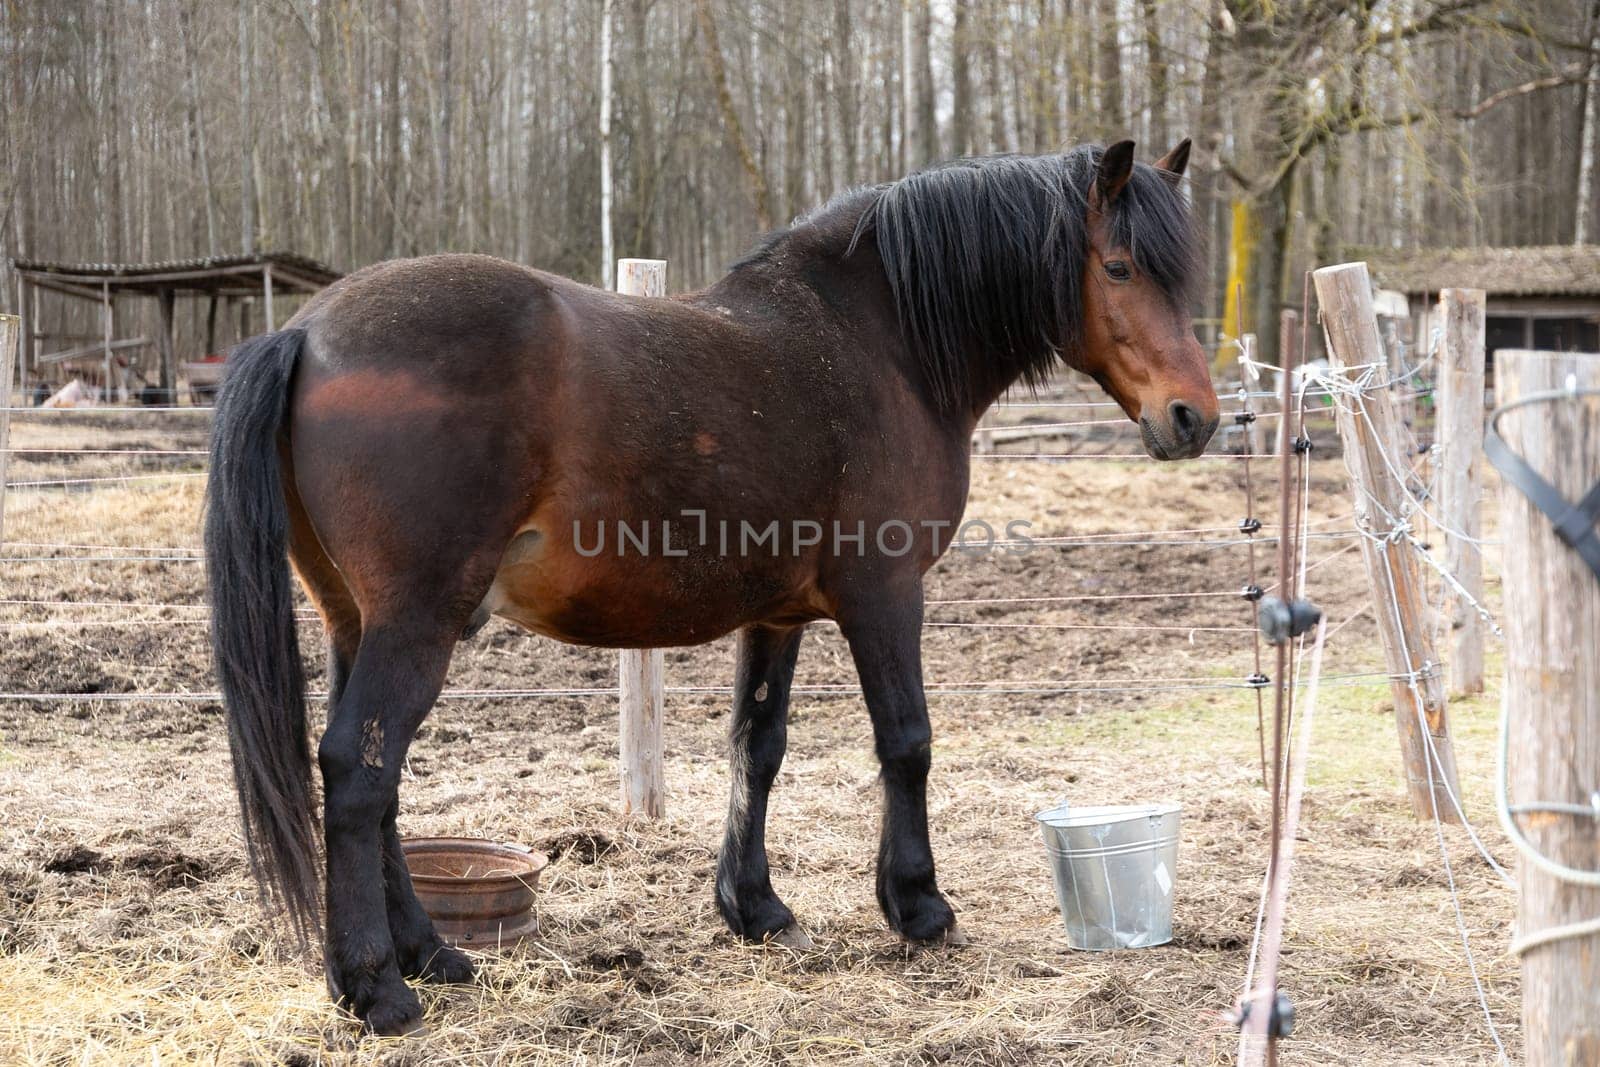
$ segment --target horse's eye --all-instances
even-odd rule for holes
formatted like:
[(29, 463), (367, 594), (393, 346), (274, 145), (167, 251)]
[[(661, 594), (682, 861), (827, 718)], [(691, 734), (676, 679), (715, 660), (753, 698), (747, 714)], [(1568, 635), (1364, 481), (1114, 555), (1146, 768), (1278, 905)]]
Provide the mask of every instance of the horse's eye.
[(1132, 271), (1126, 262), (1118, 260), (1106, 262), (1103, 266), (1108, 277), (1114, 281), (1121, 282), (1129, 281), (1132, 276)]

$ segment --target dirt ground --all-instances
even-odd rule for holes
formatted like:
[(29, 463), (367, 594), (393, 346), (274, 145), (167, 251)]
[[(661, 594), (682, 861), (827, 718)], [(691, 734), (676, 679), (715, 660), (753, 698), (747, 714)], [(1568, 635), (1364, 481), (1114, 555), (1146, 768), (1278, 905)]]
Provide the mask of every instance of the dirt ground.
[[(1204, 1064), (1231, 1062), (1237, 1034), (1221, 1017), (1242, 984), (1267, 842), (1253, 692), (1235, 685), (1255, 669), (1246, 602), (1247, 550), (1234, 542), (1245, 499), (1242, 463), (978, 459), (969, 514), (995, 523), (1028, 519), (1033, 537), (1143, 531), (1145, 544), (1040, 544), (1024, 555), (952, 553), (929, 577), (925, 658), (936, 738), (929, 810), (940, 877), (971, 945), (910, 951), (889, 932), (873, 900), (877, 794), (868, 720), (857, 696), (811, 688), (854, 684), (847, 650), (833, 627), (814, 625), (801, 654), (788, 757), (774, 792), (769, 834), (774, 884), (816, 941), (815, 952), (744, 945), (726, 933), (712, 906), (712, 878), (726, 800), (725, 738), (732, 641), (667, 652), (667, 818), (652, 823), (620, 817), (614, 695), (449, 700), (440, 704), (413, 750), (402, 789), (402, 833), (481, 835), (539, 846), (554, 858), (539, 888), (540, 938), (481, 957), (477, 985), (422, 988), (427, 1030), (397, 1040), (363, 1037), (327, 1003), (318, 966), (290, 956), (263, 923), (244, 870), (220, 710), (213, 702), (0, 699), (0, 1063), (235, 1063), (814, 1062)], [(1495, 1062), (1433, 825), (1415, 822), (1404, 807), (1392, 714), (1371, 618), (1357, 615), (1332, 638), (1324, 670), (1281, 980), (1299, 1014), (1281, 1058), (1287, 1064), (1463, 1064)], [(0, 575), (0, 690), (27, 695), (209, 692), (197, 561), (199, 456), (23, 456), (11, 468), (13, 482), (167, 471), (172, 477), (12, 491)], [(1065, 797), (1079, 804), (1178, 799), (1184, 806), (1174, 942), (1159, 948), (1097, 955), (1068, 950), (1033, 813)], [(451, 688), (605, 688), (615, 685), (615, 653), (558, 646), (495, 622), (457, 653)], [(1517, 965), (1505, 955), (1514, 898), (1456, 829), (1442, 832), (1490, 1013), (1513, 1059), (1517, 1056)], [(1313, 462), (1309, 592), (1339, 625), (1368, 604), (1340, 461), (1325, 455)], [(14, 426), (15, 448), (203, 448), (203, 416), (28, 416)], [(1452, 705), (1465, 804), (1499, 860), (1511, 857), (1489, 814), (1498, 663), (1490, 662), (1490, 693)], [(1257, 515), (1274, 521), (1275, 478), (1262, 460), (1252, 463)], [(301, 628), (308, 665), (321, 676), (320, 634), (309, 620)], [(1261, 585), (1271, 581), (1273, 548), (1257, 548)], [(995, 601), (1157, 593), (1149, 599)], [(1049, 441), (1016, 443), (1011, 451), (1052, 451)]]

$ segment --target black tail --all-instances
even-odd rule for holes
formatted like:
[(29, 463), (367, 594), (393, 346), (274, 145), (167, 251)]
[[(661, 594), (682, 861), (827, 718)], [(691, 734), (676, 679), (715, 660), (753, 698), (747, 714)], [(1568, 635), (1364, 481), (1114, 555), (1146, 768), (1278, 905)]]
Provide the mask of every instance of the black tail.
[(318, 832), (305, 711), (305, 684), (295, 625), (291, 580), (287, 560), (288, 520), (278, 448), (286, 427), (291, 380), (305, 341), (304, 330), (288, 329), (251, 339), (232, 351), (214, 415), (204, 534), (215, 667), (225, 704), (233, 769), (252, 872), (267, 898), (285, 912), (302, 943), (314, 937), (318, 926)]

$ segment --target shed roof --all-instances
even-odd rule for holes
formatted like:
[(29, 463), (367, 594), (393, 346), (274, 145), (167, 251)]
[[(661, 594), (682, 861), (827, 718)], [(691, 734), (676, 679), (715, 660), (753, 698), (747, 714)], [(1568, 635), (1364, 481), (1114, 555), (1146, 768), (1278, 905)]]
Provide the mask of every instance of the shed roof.
[(1544, 246), (1454, 248), (1417, 248), (1401, 250), (1355, 249), (1350, 256), (1367, 260), (1371, 274), (1380, 286), (1410, 294), (1436, 293), (1442, 287), (1478, 288), (1500, 296), (1600, 296), (1600, 244)]
[(249, 296), (262, 291), (261, 272), (271, 266), (274, 288), (289, 292), (314, 292), (341, 277), (340, 273), (311, 258), (289, 252), (264, 252), (141, 263), (78, 263), (23, 259), (12, 260), (15, 270), (30, 281), (80, 295), (97, 297), (102, 286), (108, 286), (114, 294), (133, 293), (152, 294), (164, 289), (210, 294)]

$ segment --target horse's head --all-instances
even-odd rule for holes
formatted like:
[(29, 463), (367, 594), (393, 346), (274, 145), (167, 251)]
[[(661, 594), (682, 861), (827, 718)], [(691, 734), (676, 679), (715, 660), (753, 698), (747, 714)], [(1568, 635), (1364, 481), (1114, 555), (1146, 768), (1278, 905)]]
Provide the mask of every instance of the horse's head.
[(1177, 189), (1188, 160), (1190, 142), (1186, 139), (1152, 166), (1133, 163), (1134, 142), (1122, 141), (1105, 149), (1087, 199), (1088, 252), (1082, 275), (1083, 322), (1080, 345), (1071, 362), (1093, 377), (1140, 428), (1145, 447), (1152, 457), (1166, 461), (1200, 455), (1219, 424), (1219, 404), (1210, 380), (1208, 360), (1195, 337), (1185, 299), (1186, 274), (1194, 259), (1188, 209)]

